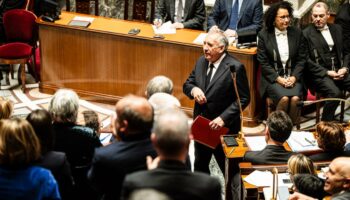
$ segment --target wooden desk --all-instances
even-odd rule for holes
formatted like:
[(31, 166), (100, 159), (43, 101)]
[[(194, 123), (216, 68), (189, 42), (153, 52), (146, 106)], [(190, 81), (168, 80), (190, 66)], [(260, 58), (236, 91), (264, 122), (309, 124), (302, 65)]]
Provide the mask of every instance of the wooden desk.
[[(252, 164), (248, 162), (239, 163), (239, 164), (241, 175), (241, 179), (242, 177), (244, 187), (247, 192), (247, 199), (262, 199), (259, 197), (263, 196), (263, 188), (265, 187), (259, 187), (251, 184), (243, 180), (249, 175), (249, 174), (256, 170), (263, 171), (271, 171), (275, 166), (277, 169), (279, 174), (280, 173), (286, 173), (288, 169), (288, 165), (286, 164), (265, 165), (252, 165)], [(331, 161), (320, 161), (318, 162), (314, 162), (315, 166), (315, 170), (316, 169), (318, 174), (321, 173), (321, 168), (326, 167), (328, 167)]]
[[(238, 146), (236, 147), (228, 147), (223, 140), (223, 136), (221, 136), (221, 142), (225, 156), (225, 175), (224, 173), (225, 181), (225, 199), (227, 200), (231, 200), (232, 198), (231, 184), (233, 176), (233, 174), (238, 174), (236, 173), (238, 172), (234, 170), (240, 170), (238, 166), (241, 161), (242, 163), (245, 152), (249, 150), (249, 149), (244, 140), (244, 138), (240, 139), (237, 138)], [(304, 154), (308, 155), (319, 152), (320, 151), (311, 151), (307, 152), (301, 152)], [(291, 151), (291, 149), (288, 144), (289, 143), (285, 142), (284, 146), (286, 150)]]
[[(182, 91), (182, 86), (192, 70), (196, 61), (202, 54), (202, 46), (191, 42), (202, 32), (188, 29), (177, 30), (175, 35), (165, 35), (165, 40), (153, 39), (154, 34), (150, 24), (94, 16), (67, 12), (62, 12), (61, 19), (53, 23), (45, 22), (38, 18), (41, 59), (41, 74), (40, 91), (50, 93), (60, 88), (72, 88), (87, 100), (111, 101), (114, 103), (123, 96), (130, 93), (143, 96), (148, 81), (156, 75), (166, 75), (174, 81), (174, 94), (180, 101), (184, 109), (192, 114), (193, 103)], [(255, 119), (259, 112), (259, 100), (256, 89), (256, 48), (239, 50), (231, 46), (228, 51), (245, 65), (250, 88), (251, 102), (244, 112), (246, 125), (255, 125)], [(88, 28), (80, 28), (67, 25), (76, 15), (94, 17), (95, 19)], [(128, 31), (136, 27), (142, 31), (137, 35), (127, 35)]]

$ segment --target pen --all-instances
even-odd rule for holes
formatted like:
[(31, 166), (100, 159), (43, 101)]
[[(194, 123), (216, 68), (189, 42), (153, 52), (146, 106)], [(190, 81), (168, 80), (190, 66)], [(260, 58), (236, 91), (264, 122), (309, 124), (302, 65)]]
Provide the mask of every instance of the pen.
[(305, 142), (306, 141), (312, 145), (313, 147), (315, 145), (314, 141), (311, 141), (307, 138), (305, 138)]
[(235, 147), (232, 147), (231, 151), (228, 153), (228, 156), (230, 156), (233, 152), (235, 149)]

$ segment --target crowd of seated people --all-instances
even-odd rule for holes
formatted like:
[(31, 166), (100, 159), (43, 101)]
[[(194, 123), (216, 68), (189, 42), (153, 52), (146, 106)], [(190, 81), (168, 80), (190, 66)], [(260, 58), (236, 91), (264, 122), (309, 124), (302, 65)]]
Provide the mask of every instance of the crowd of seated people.
[[(116, 113), (112, 119), (113, 141), (103, 148), (98, 137), (99, 130), (98, 117), (93, 113), (86, 113), (86, 126), (78, 125), (77, 120), (80, 99), (74, 91), (65, 89), (57, 91), (50, 101), (48, 111), (38, 110), (28, 115), (27, 120), (9, 119), (13, 110), (11, 101), (0, 99), (0, 197), (24, 199), (23, 195), (33, 195), (31, 199), (132, 199), (132, 193), (138, 189), (151, 188), (157, 190), (172, 199), (221, 199), (221, 187), (218, 181), (207, 174), (189, 171), (188, 146), (191, 136), (187, 122), (187, 116), (177, 108), (180, 104), (173, 94), (173, 82), (165, 76), (157, 76), (148, 83), (146, 94), (147, 98), (130, 95), (123, 98), (115, 106)], [(311, 73), (319, 79), (311, 79), (315, 84), (331, 82), (339, 89), (347, 89), (350, 55), (338, 40), (344, 35), (338, 25), (326, 25), (329, 14), (328, 6), (323, 3), (316, 3), (312, 10), (313, 23), (303, 31), (291, 25), (293, 9), (290, 3), (284, 1), (271, 5), (266, 12), (264, 26), (258, 35), (257, 59), (262, 68), (260, 89), (262, 96), (271, 98), (278, 109), (268, 116), (265, 137), (267, 145), (262, 151), (245, 153), (244, 160), (257, 164), (288, 164), (295, 190), (290, 199), (321, 199), (326, 194), (337, 200), (350, 198), (350, 161), (345, 147), (346, 137), (342, 127), (333, 122), (325, 122), (334, 120), (334, 104), (326, 104), (321, 123), (316, 126), (317, 143), (323, 152), (308, 157), (288, 151), (282, 146), (290, 135), (297, 117), (297, 102), (303, 98), (305, 86), (303, 76), (304, 72)], [(262, 10), (255, 3), (262, 3), (258, 0), (233, 0), (228, 17), (219, 13), (227, 13), (224, 1), (217, 0), (209, 22), (211, 32), (224, 31), (229, 36), (236, 36), (237, 32), (245, 28), (259, 31), (262, 27)], [(177, 15), (190, 9), (184, 5), (184, 10), (178, 9), (169, 17), (177, 28), (191, 28), (191, 23), (202, 30), (202, 8), (197, 8), (197, 19), (179, 19)], [(315, 171), (312, 161), (332, 161), (324, 182), (315, 176)], [(213, 52), (223, 50), (212, 64), (223, 60), (228, 53), (219, 41), (217, 46), (209, 46)], [(163, 20), (167, 18), (167, 1), (163, 1), (158, 13)], [(330, 93), (325, 89), (318, 90), (325, 97), (342, 97)], [(236, 11), (246, 9), (244, 17), (235, 19)], [(233, 61), (244, 75), (244, 67)], [(209, 52), (204, 52), (203, 61), (210, 57)], [(196, 98), (192, 87), (188, 95)], [(26, 190), (39, 191), (35, 193), (17, 192)], [(314, 37), (318, 37), (322, 46), (314, 41)], [(206, 113), (205, 104), (198, 107)], [(209, 65), (204, 67), (208, 70), (206, 77), (210, 72)], [(16, 178), (9, 178), (9, 173), (14, 174)], [(209, 39), (204, 46), (212, 45)], [(252, 10), (255, 16), (248, 16)], [(220, 33), (209, 35), (217, 37)], [(228, 124), (226, 120), (220, 127)], [(39, 178), (31, 179), (34, 174)], [(202, 5), (202, 1), (198, 0), (198, 5)], [(196, 76), (193, 81), (198, 81)]]

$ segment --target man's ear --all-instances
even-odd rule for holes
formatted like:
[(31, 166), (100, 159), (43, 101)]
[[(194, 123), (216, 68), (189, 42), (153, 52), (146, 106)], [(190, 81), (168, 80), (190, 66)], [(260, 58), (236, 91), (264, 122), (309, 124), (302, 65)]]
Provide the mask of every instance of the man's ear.
[(128, 127), (128, 121), (126, 120), (122, 120), (119, 125), (120, 125), (119, 130), (120, 131), (125, 133)]
[(157, 145), (157, 138), (155, 133), (151, 133), (151, 134), (150, 138), (153, 145), (154, 146), (156, 147)]
[(346, 178), (346, 180), (344, 182), (343, 187), (345, 190), (349, 190), (350, 188), (350, 178)]

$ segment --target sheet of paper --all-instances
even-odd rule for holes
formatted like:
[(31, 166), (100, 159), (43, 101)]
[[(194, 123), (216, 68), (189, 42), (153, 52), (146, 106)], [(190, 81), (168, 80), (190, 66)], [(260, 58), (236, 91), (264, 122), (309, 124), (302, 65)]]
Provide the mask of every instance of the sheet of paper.
[(265, 136), (249, 136), (244, 138), (248, 147), (249, 147), (250, 151), (260, 151), (265, 148), (267, 144), (266, 145)]
[(250, 174), (246, 177), (243, 179), (247, 182), (258, 187), (269, 186), (272, 184), (272, 173), (269, 171), (260, 171), (256, 170)]
[(95, 20), (94, 19), (93, 17), (88, 17), (76, 16), (72, 19), (74, 20), (81, 21), (87, 21), (91, 23)]
[(292, 131), (291, 135), (287, 141), (288, 145), (289, 145), (293, 152), (312, 151), (316, 150), (320, 150), (320, 149), (316, 140), (311, 132), (306, 132)]
[[(256, 170), (250, 174), (245, 178), (243, 179), (247, 182), (258, 187), (264, 187), (271, 186), (273, 177), (271, 172), (269, 171), (262, 171)], [(289, 174), (287, 173), (279, 173), (278, 176), (278, 185), (281, 186), (285, 186), (289, 188), (293, 187), (292, 186), (292, 184), (290, 181), (286, 182), (286, 180), (290, 180)]]
[(193, 43), (201, 45), (203, 45), (205, 37), (206, 37), (207, 33), (200, 33), (193, 42)]
[(152, 27), (154, 31), (155, 34), (176, 34), (176, 28), (172, 26), (172, 22), (171, 21), (167, 21), (169, 22), (163, 23), (158, 29), (156, 26), (152, 25)]
[(110, 140), (112, 136), (112, 133), (100, 133), (100, 137), (99, 138), (101, 143), (108, 143)]

